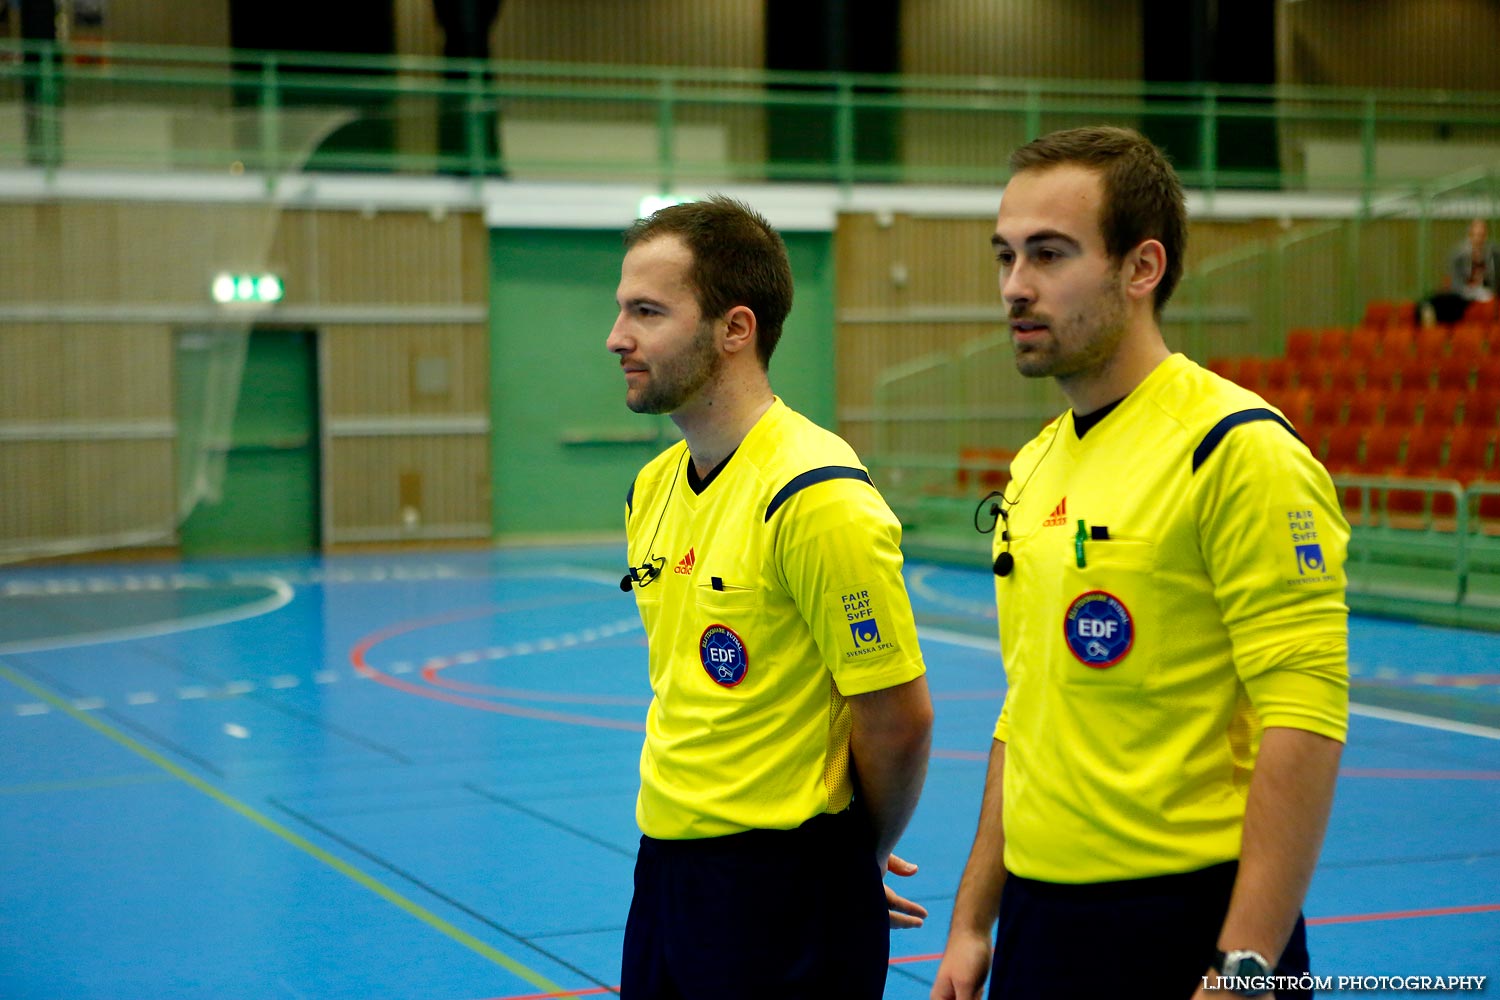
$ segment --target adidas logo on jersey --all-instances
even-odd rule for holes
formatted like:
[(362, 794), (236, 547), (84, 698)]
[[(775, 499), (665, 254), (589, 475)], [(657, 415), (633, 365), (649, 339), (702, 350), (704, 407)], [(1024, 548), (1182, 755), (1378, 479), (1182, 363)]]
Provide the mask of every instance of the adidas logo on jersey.
[(1054, 510), (1043, 522), (1043, 527), (1057, 526), (1065, 524), (1067, 520), (1066, 507), (1066, 496), (1059, 503)]
[(674, 569), (674, 573), (685, 575), (691, 575), (696, 562), (694, 550), (690, 548), (689, 552), (678, 562)]

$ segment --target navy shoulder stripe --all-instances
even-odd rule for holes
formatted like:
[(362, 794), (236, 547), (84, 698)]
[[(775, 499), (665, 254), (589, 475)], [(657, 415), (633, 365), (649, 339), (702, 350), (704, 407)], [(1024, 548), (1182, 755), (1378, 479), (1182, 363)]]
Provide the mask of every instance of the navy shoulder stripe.
[(1270, 420), (1279, 424), (1300, 441), (1300, 436), (1284, 418), (1270, 409), (1261, 407), (1238, 411), (1225, 416), (1212, 428), (1195, 449), (1192, 461), (1192, 469), (1194, 474), (1214, 451), (1229, 431), (1238, 426), (1248, 423), (1263, 420)]
[(778, 491), (768, 505), (765, 516), (766, 523), (790, 499), (797, 493), (810, 486), (826, 481), (838, 479), (854, 479), (873, 485), (868, 473), (858, 467), (828, 466), (807, 471), (795, 477)]
[(626, 498), (627, 510), (628, 513), (633, 513), (633, 496), (636, 482), (633, 480), (631, 485), (627, 492)]

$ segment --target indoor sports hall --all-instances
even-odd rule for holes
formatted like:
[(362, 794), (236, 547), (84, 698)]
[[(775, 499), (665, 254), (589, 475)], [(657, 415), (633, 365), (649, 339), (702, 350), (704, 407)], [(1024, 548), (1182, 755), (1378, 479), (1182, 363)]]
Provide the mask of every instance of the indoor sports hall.
[(1050, 130), (1102, 122), (1139, 128), (1170, 153), (1187, 190), (1191, 227), (1184, 279), (1160, 319), (1170, 347), (1266, 398), (1330, 471), (1349, 522), (1350, 724), (1330, 826), (1304, 910), (1319, 995), (1500, 990), (1500, 299), (1484, 294), (1482, 261), (1500, 224), (1500, 63), (1472, 51), (1500, 31), (1496, 5), (1458, 2), (1053, 5), (1036, 0), (724, 0), (709, 9), (683, 0), (389, 0), (341, 27), (245, 0), (0, 2), (0, 514), (0, 997), (4, 1000), (535, 1000), (616, 995), (637, 843), (635, 807), (648, 687), (646, 634), (626, 592), (625, 497), (640, 467), (682, 436), (668, 417), (631, 414), (609, 335), (626, 226), (658, 207), (723, 191), (760, 209), (785, 237), (797, 295), (769, 376), (780, 398), (852, 444), (902, 524), (905, 567), (936, 717), (927, 784), (897, 853), (921, 867), (896, 887), (931, 912), (923, 928), (893, 933), (887, 1000), (928, 998), (975, 826), (995, 720), (1005, 696), (985, 499), (1011, 485), (1010, 459), (1066, 403), (1052, 382), (1017, 374), (990, 242), (1010, 149)]

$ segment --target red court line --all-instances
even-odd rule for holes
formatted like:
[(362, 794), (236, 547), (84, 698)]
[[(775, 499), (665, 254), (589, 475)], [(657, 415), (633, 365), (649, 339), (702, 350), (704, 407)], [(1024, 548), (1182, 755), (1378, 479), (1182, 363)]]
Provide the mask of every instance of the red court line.
[(1316, 926), (1431, 917), (1496, 912), (1500, 912), (1500, 904), (1479, 904), (1475, 905), (1425, 909), (1315, 918), (1306, 920), (1307, 926)]
[[(1367, 922), (1495, 912), (1500, 912), (1500, 903), (1464, 906), (1312, 918), (1306, 920), (1307, 926), (1320, 926)], [(560, 997), (593, 995), (616, 992), (619, 986), (611, 988), (599, 987), (585, 989), (490, 998), (488, 1000), (556, 1000)], [(937, 961), (943, 957), (943, 953), (896, 957), (889, 960), (890, 965)]]
[(455, 664), (449, 663), (439, 663), (426, 666), (419, 672), (422, 678), (435, 686), (465, 693), (516, 700), (601, 705), (648, 706), (651, 699), (627, 695), (615, 696), (576, 694), (564, 692), (552, 692), (510, 688), (459, 681), (439, 676), (439, 672)]
[(465, 707), (507, 715), (580, 725), (636, 731), (644, 731), (644, 724), (632, 721), (555, 712), (460, 696), (439, 689), (412, 684), (381, 672), (366, 663), (366, 653), (375, 646), (396, 636), (440, 624), (449, 624), (495, 614), (505, 610), (504, 606), (488, 606), (392, 625), (363, 637), (350, 651), (349, 658), (357, 673), (392, 689)]
[(1472, 780), (1491, 781), (1500, 780), (1500, 771), (1419, 770), (1408, 769), (1343, 768), (1338, 772), (1341, 777), (1401, 779), (1426, 780)]
[(573, 990), (558, 992), (531, 994), (498, 998), (489, 998), (489, 1000), (557, 1000), (555, 998), (584, 996), (618, 992), (619, 986), (610, 988), (602, 987), (596, 987), (579, 990)]

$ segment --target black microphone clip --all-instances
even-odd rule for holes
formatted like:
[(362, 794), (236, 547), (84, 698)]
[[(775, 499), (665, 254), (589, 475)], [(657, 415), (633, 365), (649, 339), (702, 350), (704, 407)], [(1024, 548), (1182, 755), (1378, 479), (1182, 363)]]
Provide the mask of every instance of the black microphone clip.
[(629, 592), (632, 586), (646, 586), (659, 576), (665, 563), (665, 559), (661, 557), (653, 557), (639, 567), (631, 566), (620, 582), (620, 589), (624, 592)]

